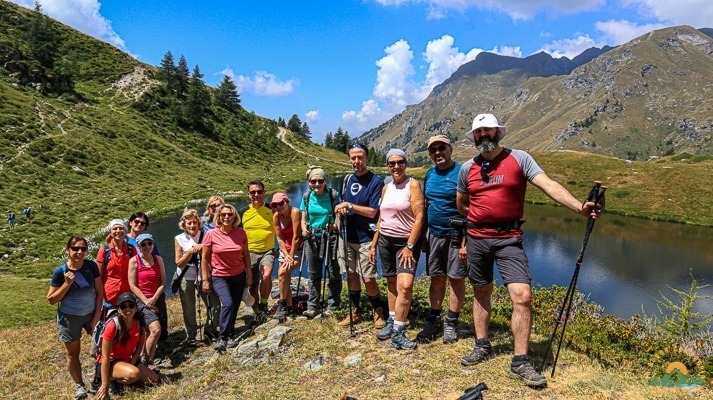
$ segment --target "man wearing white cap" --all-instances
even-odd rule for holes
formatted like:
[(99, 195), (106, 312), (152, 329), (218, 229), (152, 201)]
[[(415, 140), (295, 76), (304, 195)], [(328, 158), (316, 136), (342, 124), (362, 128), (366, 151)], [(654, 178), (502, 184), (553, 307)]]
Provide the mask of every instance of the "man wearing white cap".
[[(493, 289), (493, 266), (495, 261), (514, 305), (511, 322), (514, 341), (514, 356), (512, 360), (509, 376), (515, 379), (521, 379), (529, 386), (540, 388), (547, 385), (546, 378), (535, 371), (527, 356), (531, 329), (531, 277), (528, 262), (522, 246), (522, 221), (527, 183), (530, 182), (554, 200), (577, 214), (596, 217), (600, 210), (595, 211), (591, 202), (583, 204), (561, 185), (548, 177), (529, 154), (523, 151), (500, 147), (500, 141), (506, 136), (506, 127), (500, 124), (493, 114), (478, 114), (473, 121), (472, 128), (465, 136), (475, 143), (480, 154), (463, 164), (458, 176), (457, 197), (459, 212), (467, 216), (466, 237), (468, 277), (474, 289), (473, 313), (476, 336), (476, 345), (472, 352), (461, 359), (463, 365), (476, 365), (494, 356), (488, 336), (488, 324), (491, 308), (491, 297)], [(466, 255), (461, 253), (464, 260)]]

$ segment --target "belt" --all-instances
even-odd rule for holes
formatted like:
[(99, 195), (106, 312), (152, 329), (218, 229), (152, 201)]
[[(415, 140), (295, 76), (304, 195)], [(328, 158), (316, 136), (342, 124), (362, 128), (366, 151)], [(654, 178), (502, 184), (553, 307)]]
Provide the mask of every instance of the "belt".
[(519, 229), (526, 221), (524, 220), (506, 221), (494, 223), (477, 223), (477, 224), (472, 221), (468, 220), (467, 223), (467, 229), (495, 229), (499, 232), (514, 229)]

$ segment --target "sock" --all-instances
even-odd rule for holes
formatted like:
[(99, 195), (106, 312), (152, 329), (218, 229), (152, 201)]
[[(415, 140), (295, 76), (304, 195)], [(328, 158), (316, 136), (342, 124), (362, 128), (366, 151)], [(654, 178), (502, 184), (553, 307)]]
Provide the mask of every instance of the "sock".
[(394, 320), (394, 325), (393, 329), (396, 330), (400, 330), (404, 329), (405, 325), (405, 321), (398, 321)]
[(369, 299), (371, 305), (373, 309), (375, 309), (381, 307), (382, 307), (381, 299), (380, 297), (380, 293), (372, 297), (367, 295)]
[(267, 305), (268, 301), (267, 299), (261, 299), (260, 302), (261, 307), (263, 305)]
[(483, 347), (491, 347), (491, 344), (488, 338), (484, 338), (482, 339), (476, 339), (476, 346)]
[(522, 364), (526, 362), (529, 362), (529, 358), (527, 354), (523, 354), (525, 355), (515, 355), (512, 360), (511, 364), (514, 366), (517, 366)]
[(450, 308), (447, 315), (447, 317), (450, 319), (456, 319), (456, 321), (459, 317), (460, 312), (451, 311)]
[(358, 313), (360, 310), (360, 305), (359, 307), (361, 292), (361, 290), (353, 291), (350, 290), (349, 293), (350, 304), (351, 306), (356, 308)]
[(431, 308), (430, 311), (429, 318), (433, 320), (439, 320), (441, 317), (441, 310), (439, 309), (435, 309)]
[(393, 319), (391, 320), (395, 320), (395, 311), (389, 311), (388, 314), (388, 318)]

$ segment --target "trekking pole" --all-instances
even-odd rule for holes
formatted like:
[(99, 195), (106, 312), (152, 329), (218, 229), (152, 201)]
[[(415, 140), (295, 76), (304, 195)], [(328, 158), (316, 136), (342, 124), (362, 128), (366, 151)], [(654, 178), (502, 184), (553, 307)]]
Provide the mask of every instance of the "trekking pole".
[[(584, 254), (589, 238), (594, 226), (596, 219), (589, 215), (580, 252), (578, 256), (573, 276), (569, 285), (564, 299), (550, 339), (547, 348), (545, 352), (540, 370), (540, 374), (545, 366), (547, 356), (552, 348), (552, 344), (560, 324), (562, 325), (557, 351), (553, 361), (553, 365), (551, 377), (554, 377), (556, 365), (563, 340), (566, 327), (570, 314), (579, 273), (583, 260)], [(591, 190), (586, 202), (595, 202), (594, 207), (601, 205), (602, 212), (605, 204), (605, 199), (604, 194), (607, 188), (601, 185), (601, 181), (595, 181), (595, 184)]]
[[(198, 286), (195, 291), (196, 295), (197, 310), (198, 318), (198, 332), (201, 343), (203, 340), (203, 328), (201, 312), (201, 307), (200, 303), (201, 303), (200, 293), (202, 281), (201, 272), (197, 270), (197, 276)], [(198, 266), (195, 267), (198, 269)]]
[[(300, 260), (299, 270), (298, 275), (298, 279), (296, 291), (297, 296), (293, 299), (293, 305), (292, 309), (293, 317), (295, 316), (296, 312), (296, 306), (295, 301), (297, 301), (296, 297), (300, 295), (300, 288), (301, 278), (303, 270), (304, 261), (306, 249), (305, 246), (305, 241), (310, 239), (304, 239), (303, 237), (302, 244), (302, 252)], [(291, 292), (291, 287), (290, 290)]]
[[(342, 215), (343, 235), (343, 244), (344, 256), (345, 264), (347, 272), (347, 286), (349, 286), (349, 256), (347, 236), (347, 217)], [(349, 337), (354, 339), (355, 335), (355, 330), (353, 320), (353, 305), (351, 293), (348, 293), (349, 305), (349, 310), (350, 332)]]
[[(326, 288), (330, 281), (330, 277), (327, 269), (331, 266), (331, 256), (330, 252), (331, 248), (330, 241), (330, 231), (328, 230), (326, 235), (326, 239), (324, 239), (324, 244), (326, 248), (324, 252), (325, 254), (323, 260), (322, 288), (322, 295), (320, 305), (322, 311), (326, 302)], [(325, 285), (325, 279), (328, 282)], [(322, 315), (323, 318), (323, 311)]]

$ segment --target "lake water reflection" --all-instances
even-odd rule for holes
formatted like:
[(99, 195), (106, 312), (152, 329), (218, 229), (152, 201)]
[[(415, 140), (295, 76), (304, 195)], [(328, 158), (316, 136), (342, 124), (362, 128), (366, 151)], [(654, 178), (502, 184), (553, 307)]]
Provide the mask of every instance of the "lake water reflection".
[[(642, 307), (649, 315), (658, 313), (656, 300), (661, 298), (659, 291), (675, 302), (680, 299), (667, 286), (686, 291), (690, 288), (689, 268), (700, 285), (713, 285), (713, 252), (709, 243), (713, 229), (709, 228), (651, 221), (608, 214), (598, 221), (590, 238), (578, 280), (579, 290), (604, 307), (605, 312), (624, 318), (641, 313)], [(570, 282), (583, 237), (586, 220), (561, 207), (527, 205), (525, 210), (524, 245), (529, 259), (535, 287), (566, 286)], [(175, 268), (172, 238), (180, 232), (177, 225), (181, 212), (151, 221), (150, 231), (154, 236), (166, 263), (167, 276), (171, 277)], [(292, 185), (286, 190), (294, 205), (298, 206), (307, 187), (306, 182)], [(708, 314), (713, 313), (713, 300), (704, 300), (697, 304), (696, 311)], [(417, 272), (421, 276), (425, 270), (425, 257), (421, 257)], [(341, 179), (331, 179), (329, 184), (341, 191)], [(713, 286), (702, 290), (701, 294), (713, 295)], [(231, 201), (238, 209), (248, 203)], [(503, 283), (497, 273), (496, 282)], [(302, 275), (307, 276), (306, 265)]]

